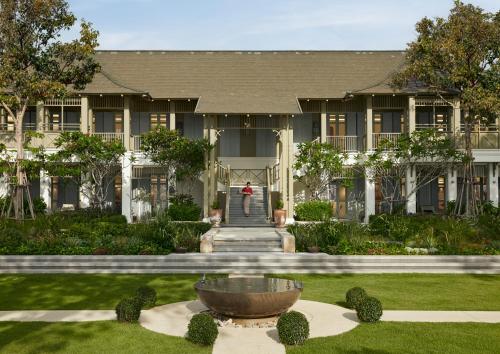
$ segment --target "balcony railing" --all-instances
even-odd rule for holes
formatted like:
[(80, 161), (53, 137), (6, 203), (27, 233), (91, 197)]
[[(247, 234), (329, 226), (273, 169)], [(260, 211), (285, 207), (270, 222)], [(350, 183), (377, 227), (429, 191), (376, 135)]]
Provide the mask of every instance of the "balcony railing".
[[(472, 149), (500, 149), (500, 131), (472, 131), (471, 134), (471, 143)], [(458, 144), (459, 148), (465, 148), (465, 134), (461, 133), (458, 139)]]
[(435, 129), (436, 129), (439, 131), (447, 132), (448, 130), (448, 125), (446, 124), (431, 124), (433, 123), (427, 124), (418, 124), (418, 122), (415, 126), (416, 130)]
[(401, 135), (401, 133), (374, 133), (372, 134), (373, 140), (373, 148), (378, 148), (381, 142), (385, 140), (389, 140), (392, 143), (396, 143)]
[(359, 151), (363, 149), (361, 137), (355, 136), (326, 136), (326, 142), (332, 145), (336, 148), (342, 151), (348, 152)]
[(139, 151), (141, 150), (142, 142), (142, 136), (138, 135), (135, 135), (131, 137), (132, 141), (131, 143), (131, 147), (133, 150), (134, 151)]
[(92, 132), (91, 135), (98, 136), (104, 141), (108, 142), (119, 141), (123, 144), (124, 144), (124, 135), (123, 133), (109, 132)]
[(44, 123), (40, 124), (40, 130), (43, 132), (51, 132), (72, 131), (80, 131), (80, 123)]

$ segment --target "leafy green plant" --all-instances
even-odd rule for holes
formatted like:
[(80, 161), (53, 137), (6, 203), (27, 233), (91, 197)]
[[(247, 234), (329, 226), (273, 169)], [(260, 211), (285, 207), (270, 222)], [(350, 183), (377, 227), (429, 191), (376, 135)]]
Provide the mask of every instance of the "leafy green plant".
[(218, 200), (214, 200), (211, 206), (212, 211), (213, 210), (217, 210), (220, 209), (220, 204)]
[(282, 199), (278, 199), (276, 202), (276, 204), (275, 209), (279, 210), (283, 209), (284, 205), (283, 201)]
[(156, 302), (157, 296), (156, 290), (151, 287), (147, 286), (142, 286), (137, 289), (136, 294), (136, 298), (140, 301), (142, 308), (150, 308), (154, 306)]
[(329, 201), (313, 200), (298, 204), (295, 208), (296, 220), (312, 221), (325, 221), (330, 220), (333, 214), (332, 206)]
[(366, 291), (362, 288), (358, 287), (356, 287), (349, 289), (346, 293), (346, 302), (348, 307), (352, 309), (356, 309), (359, 304), (364, 300), (367, 295)]
[(356, 308), (357, 315), (359, 319), (363, 322), (374, 322), (378, 321), (381, 317), (383, 313), (382, 304), (377, 298), (368, 296), (361, 301)]
[(132, 323), (137, 322), (140, 316), (141, 310), (141, 300), (135, 297), (133, 298), (126, 298), (121, 300), (116, 307), (115, 312), (116, 310), (117, 320), (121, 322), (127, 322)]
[(218, 335), (218, 329), (215, 323), (213, 317), (206, 313), (201, 313), (193, 316), (190, 321), (188, 326), (187, 339), (194, 343), (201, 345), (213, 345)]
[(291, 311), (281, 315), (278, 320), (277, 325), (277, 329), (280, 341), (284, 344), (289, 345), (301, 345), (308, 339), (309, 335), (309, 325), (308, 321), (305, 316), (301, 313), (296, 311)]
[(170, 199), (171, 203), (167, 211), (167, 215), (174, 221), (198, 221), (200, 217), (201, 212), (201, 208), (195, 203), (192, 196), (184, 194), (180, 194), (175, 196)]

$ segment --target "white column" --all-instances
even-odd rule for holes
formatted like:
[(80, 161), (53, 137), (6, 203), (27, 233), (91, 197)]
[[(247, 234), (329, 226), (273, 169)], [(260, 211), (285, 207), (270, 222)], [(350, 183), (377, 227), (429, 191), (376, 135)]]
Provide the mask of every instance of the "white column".
[[(209, 214), (209, 200), (210, 178), (209, 180), (210, 171), (209, 164), (210, 154), (206, 154), (205, 159), (205, 170), (203, 174), (203, 220), (208, 222)], [(203, 136), (205, 139), (209, 139), (209, 117), (203, 116)]]
[(451, 128), (454, 133), (456, 133), (460, 131), (461, 118), (460, 101), (457, 97), (453, 101), (453, 116), (451, 124)]
[(372, 100), (372, 96), (367, 96), (366, 99), (366, 151), (368, 151), (372, 150), (373, 145), (372, 141), (373, 137), (373, 115)]
[(83, 96), (82, 98), (81, 96), (81, 112), (80, 117), (81, 115), (80, 122), (80, 129), (83, 134), (87, 134), (89, 131), (89, 111), (88, 98), (87, 96)]
[(499, 198), (498, 175), (498, 164), (496, 163), (491, 163), (489, 164), (488, 173), (488, 198), (491, 203), (495, 206), (497, 207), (499, 203)]
[(126, 152), (122, 160), (122, 213), (126, 218), (128, 222), (132, 222), (132, 160), (132, 152)]
[(320, 126), (321, 130), (320, 131), (320, 140), (322, 143), (326, 142), (327, 138), (327, 117), (326, 106), (326, 102), (321, 102), (321, 109)]
[(170, 104), (169, 123), (169, 130), (175, 130), (176, 128), (176, 123), (175, 106), (175, 102), (171, 101)]
[(409, 134), (413, 133), (416, 129), (416, 114), (415, 97), (411, 95), (408, 99), (408, 122)]
[(50, 212), (51, 210), (52, 205), (51, 186), (51, 177), (49, 176), (45, 170), (41, 170), (40, 173), (40, 198), (44, 201), (47, 206), (47, 211)]
[(456, 201), (457, 199), (457, 171), (452, 168), (450, 168), (447, 173), (446, 182), (446, 200), (447, 202), (452, 201)]
[[(89, 195), (87, 192), (89, 187), (89, 183), (83, 183), (80, 188), (79, 193), (79, 204), (82, 209), (90, 207), (90, 204)], [(82, 177), (82, 181), (86, 179)]]
[(124, 122), (123, 126), (124, 146), (127, 151), (131, 150), (130, 149), (131, 131), (131, 126), (130, 128), (131, 123), (130, 104), (130, 97), (125, 95), (124, 100), (124, 109), (123, 122)]
[(365, 173), (365, 223), (368, 223), (370, 215), (375, 215), (375, 182), (373, 179), (373, 171), (367, 170)]
[(293, 120), (289, 117), (287, 120), (287, 151), (288, 155), (287, 176), (287, 202), (287, 218), (286, 223), (294, 223), (294, 189), (293, 173), (294, 155), (293, 132)]
[(44, 121), (44, 106), (43, 102), (39, 101), (41, 102), (37, 102), (36, 109), (36, 130), (39, 131), (43, 131), (44, 129), (43, 125)]
[(7, 177), (4, 175), (0, 175), (0, 198), (2, 198), (8, 195), (9, 190), (8, 181), (8, 177)]
[(415, 189), (416, 181), (416, 173), (415, 168), (411, 167), (407, 169), (406, 174), (405, 184), (406, 192), (406, 209), (408, 214), (415, 214), (416, 212), (416, 193), (409, 194)]

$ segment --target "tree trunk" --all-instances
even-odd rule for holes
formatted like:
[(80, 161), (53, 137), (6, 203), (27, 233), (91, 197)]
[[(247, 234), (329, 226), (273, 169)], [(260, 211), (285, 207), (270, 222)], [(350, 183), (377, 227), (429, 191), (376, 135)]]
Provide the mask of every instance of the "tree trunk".
[(16, 220), (20, 220), (24, 219), (24, 198), (25, 192), (27, 199), (30, 213), (32, 218), (35, 218), (29, 190), (27, 182), (28, 182), (26, 172), (23, 167), (24, 153), (24, 145), (23, 122), (24, 116), (27, 106), (27, 101), (21, 109), (16, 111), (16, 116), (14, 120), (15, 124), (16, 157), (16, 177), (12, 200), (14, 211), (14, 216)]
[(470, 113), (467, 108), (464, 112), (464, 125), (465, 153), (467, 158), (467, 162), (463, 165), (464, 171), (464, 178), (463, 182), (464, 184), (464, 188), (465, 197), (464, 195), (465, 207), (465, 214), (467, 217), (476, 216), (478, 212), (476, 200), (474, 194), (474, 161), (472, 153), (472, 143), (471, 139), (472, 129), (472, 121), (470, 118)]

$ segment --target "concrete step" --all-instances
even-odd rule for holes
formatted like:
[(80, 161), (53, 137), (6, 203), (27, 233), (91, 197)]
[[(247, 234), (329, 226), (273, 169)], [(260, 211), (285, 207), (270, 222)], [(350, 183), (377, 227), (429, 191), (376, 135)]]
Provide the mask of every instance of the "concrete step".
[(485, 274), (500, 274), (500, 256), (332, 256), (324, 254), (287, 254), (280, 252), (244, 252), (224, 252), (209, 254), (173, 254), (165, 256), (0, 256), (0, 273), (167, 273), (178, 273), (195, 274), (208, 273), (273, 274), (282, 273), (462, 273)]

